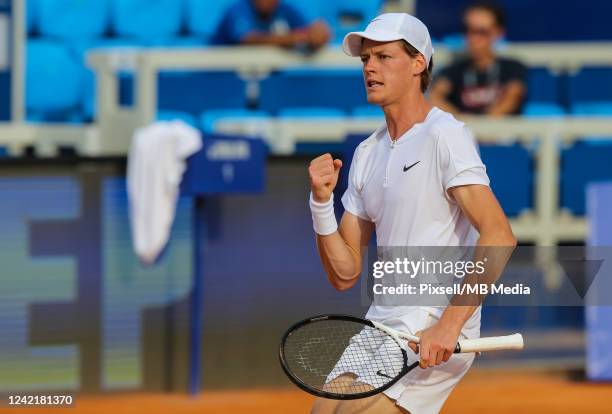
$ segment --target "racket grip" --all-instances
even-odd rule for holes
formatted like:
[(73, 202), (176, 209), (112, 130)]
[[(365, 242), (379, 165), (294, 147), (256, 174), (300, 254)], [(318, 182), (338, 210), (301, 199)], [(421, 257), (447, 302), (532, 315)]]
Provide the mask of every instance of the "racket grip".
[(460, 340), (458, 344), (458, 352), (462, 353), (494, 351), (499, 350), (518, 350), (523, 349), (524, 343), (522, 335), (518, 333), (506, 336), (492, 337), (473, 339)]

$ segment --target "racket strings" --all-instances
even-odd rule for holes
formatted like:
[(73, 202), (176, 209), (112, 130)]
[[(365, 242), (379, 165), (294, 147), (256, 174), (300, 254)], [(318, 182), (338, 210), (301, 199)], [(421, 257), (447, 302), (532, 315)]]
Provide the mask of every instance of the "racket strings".
[(291, 333), (284, 344), (284, 354), (287, 367), (301, 383), (312, 389), (340, 396), (344, 395), (365, 393), (383, 387), (393, 380), (402, 372), (404, 365), (404, 357), (400, 346), (392, 337), (382, 331), (360, 323), (344, 320), (322, 320), (304, 325)]

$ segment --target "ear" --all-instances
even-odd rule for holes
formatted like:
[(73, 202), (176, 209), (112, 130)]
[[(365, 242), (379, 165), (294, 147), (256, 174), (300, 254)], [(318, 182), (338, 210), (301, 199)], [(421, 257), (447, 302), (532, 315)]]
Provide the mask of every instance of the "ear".
[(418, 55), (413, 57), (413, 65), (414, 73), (415, 75), (419, 75), (424, 72), (427, 68), (427, 64), (425, 59), (423, 55), (419, 53)]

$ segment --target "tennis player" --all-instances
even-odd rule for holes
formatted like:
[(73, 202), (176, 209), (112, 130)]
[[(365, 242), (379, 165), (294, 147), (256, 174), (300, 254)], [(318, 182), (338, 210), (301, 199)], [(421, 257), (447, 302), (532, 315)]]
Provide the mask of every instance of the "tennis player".
[[(363, 32), (351, 32), (344, 38), (343, 49), (349, 56), (361, 57), (368, 102), (383, 108), (386, 122), (357, 147), (349, 173), (348, 188), (342, 198), (345, 211), (339, 226), (335, 220), (333, 191), (343, 162), (327, 154), (317, 157), (309, 166), (311, 187), (310, 204), (319, 253), (330, 282), (339, 291), (349, 289), (357, 282), (362, 268), (362, 255), (375, 229), (377, 246), (515, 246), (516, 242), (507, 219), (491, 190), (485, 168), (479, 156), (475, 140), (466, 126), (451, 115), (431, 105), (424, 95), (431, 78), (433, 49), (428, 30), (420, 20), (408, 14), (390, 13), (375, 17)], [(471, 366), (474, 354), (451, 355), (459, 338), (475, 338), (480, 336), (480, 307), (476, 304), (465, 306), (451, 304), (445, 307), (371, 305), (366, 318), (420, 336), (420, 345), (411, 344), (414, 360), (420, 360), (421, 369), (413, 370), (382, 394), (360, 400), (343, 401), (319, 399), (314, 403), (313, 414), (411, 413), (416, 414), (438, 413), (453, 389)], [(359, 381), (367, 384), (367, 378), (359, 378), (359, 372), (340, 375), (335, 381)]]

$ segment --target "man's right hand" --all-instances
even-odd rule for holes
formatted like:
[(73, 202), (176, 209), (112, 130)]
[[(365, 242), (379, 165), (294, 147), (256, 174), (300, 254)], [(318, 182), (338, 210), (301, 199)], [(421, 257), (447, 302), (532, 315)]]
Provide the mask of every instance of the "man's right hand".
[(333, 160), (332, 155), (328, 153), (318, 157), (311, 161), (309, 168), (310, 183), (314, 201), (321, 203), (328, 202), (337, 183), (340, 170), (342, 166), (342, 161), (338, 159)]

